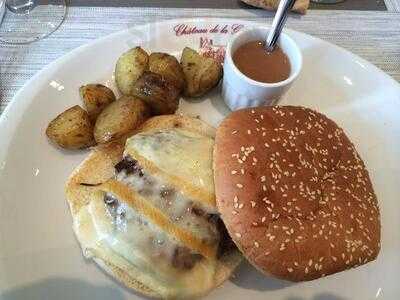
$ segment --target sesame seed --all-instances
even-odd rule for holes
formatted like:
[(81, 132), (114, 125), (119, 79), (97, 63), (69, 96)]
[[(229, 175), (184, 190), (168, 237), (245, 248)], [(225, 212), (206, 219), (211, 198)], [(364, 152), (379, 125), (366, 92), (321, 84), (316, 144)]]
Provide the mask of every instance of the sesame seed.
[(271, 253), (268, 251), (263, 254), (266, 256), (267, 256)]
[(240, 209), (242, 209), (244, 205), (242, 202), (238, 207)]
[(232, 175), (237, 174), (237, 171), (236, 170), (232, 170), (231, 173)]
[(243, 189), (243, 185), (239, 183), (237, 183), (236, 186), (241, 189), (242, 187)]
[(236, 203), (238, 202), (238, 197), (236, 196), (235, 195), (233, 200), (235, 204)]
[(313, 262), (311, 258), (308, 263), (309, 266), (311, 266)]
[(247, 132), (250, 136), (251, 133), (251, 130), (248, 129)]
[(266, 217), (264, 217), (266, 216), (262, 217), (261, 221), (263, 224), (266, 220)]
[(241, 238), (243, 236), (239, 233), (235, 233), (235, 235), (237, 238)]
[(257, 249), (259, 247), (259, 243), (256, 241), (255, 240), (254, 245)]
[(237, 130), (233, 130), (235, 131), (232, 131), (232, 135), (237, 133)]
[(305, 269), (305, 274), (308, 274), (309, 271), (307, 266)]
[(255, 208), (254, 207), (256, 206), (256, 202), (252, 201), (250, 201), (251, 205), (251, 207)]
[(289, 273), (293, 272), (293, 268), (287, 268), (287, 270)]
[(238, 214), (238, 212), (234, 210), (232, 212), (233, 216), (234, 215)]

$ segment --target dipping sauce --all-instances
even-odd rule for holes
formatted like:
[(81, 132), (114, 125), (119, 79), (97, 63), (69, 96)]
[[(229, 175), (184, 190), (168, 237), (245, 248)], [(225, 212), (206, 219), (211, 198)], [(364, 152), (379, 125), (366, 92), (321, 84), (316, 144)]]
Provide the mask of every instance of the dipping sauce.
[(252, 79), (260, 82), (269, 83), (276, 83), (287, 79), (290, 75), (291, 67), (287, 56), (277, 44), (273, 52), (267, 52), (264, 47), (264, 42), (260, 41), (251, 41), (239, 47), (233, 54), (233, 61), (236, 66), (243, 74)]

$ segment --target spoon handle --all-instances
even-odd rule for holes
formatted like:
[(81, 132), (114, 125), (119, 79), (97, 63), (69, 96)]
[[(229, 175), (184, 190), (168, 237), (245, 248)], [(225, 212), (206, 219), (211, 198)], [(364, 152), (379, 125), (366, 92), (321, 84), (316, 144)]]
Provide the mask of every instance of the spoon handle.
[(292, 8), (296, 0), (281, 0), (271, 26), (271, 30), (270, 30), (266, 40), (265, 46), (268, 52), (272, 52), (274, 49), (278, 39), (286, 21), (289, 10)]

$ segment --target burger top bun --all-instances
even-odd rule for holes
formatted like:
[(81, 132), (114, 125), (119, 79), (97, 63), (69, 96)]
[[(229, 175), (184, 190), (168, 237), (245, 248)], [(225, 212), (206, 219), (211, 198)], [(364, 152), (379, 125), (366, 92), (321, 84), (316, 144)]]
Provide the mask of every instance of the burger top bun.
[(352, 143), (340, 127), (324, 115), (306, 108), (290, 106), (282, 107), (263, 107), (241, 110), (234, 112), (222, 122), (217, 131), (214, 152), (214, 171), (216, 190), (217, 206), (232, 238), (247, 259), (258, 269), (264, 273), (283, 279), (294, 281), (311, 280), (364, 264), (375, 259), (380, 249), (380, 216), (377, 200), (368, 173), (363, 162)]

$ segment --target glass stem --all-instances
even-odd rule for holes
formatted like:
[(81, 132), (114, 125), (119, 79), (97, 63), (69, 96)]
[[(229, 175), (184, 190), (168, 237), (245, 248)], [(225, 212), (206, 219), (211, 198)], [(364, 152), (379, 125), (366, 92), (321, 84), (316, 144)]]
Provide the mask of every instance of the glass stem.
[(5, 2), (4, 0), (0, 0), (0, 27), (2, 22), (2, 21), (4, 17), (5, 11)]
[(37, 1), (38, 0), (6, 0), (6, 5), (9, 10), (14, 13), (21, 14), (26, 14), (28, 13), (34, 8)]

